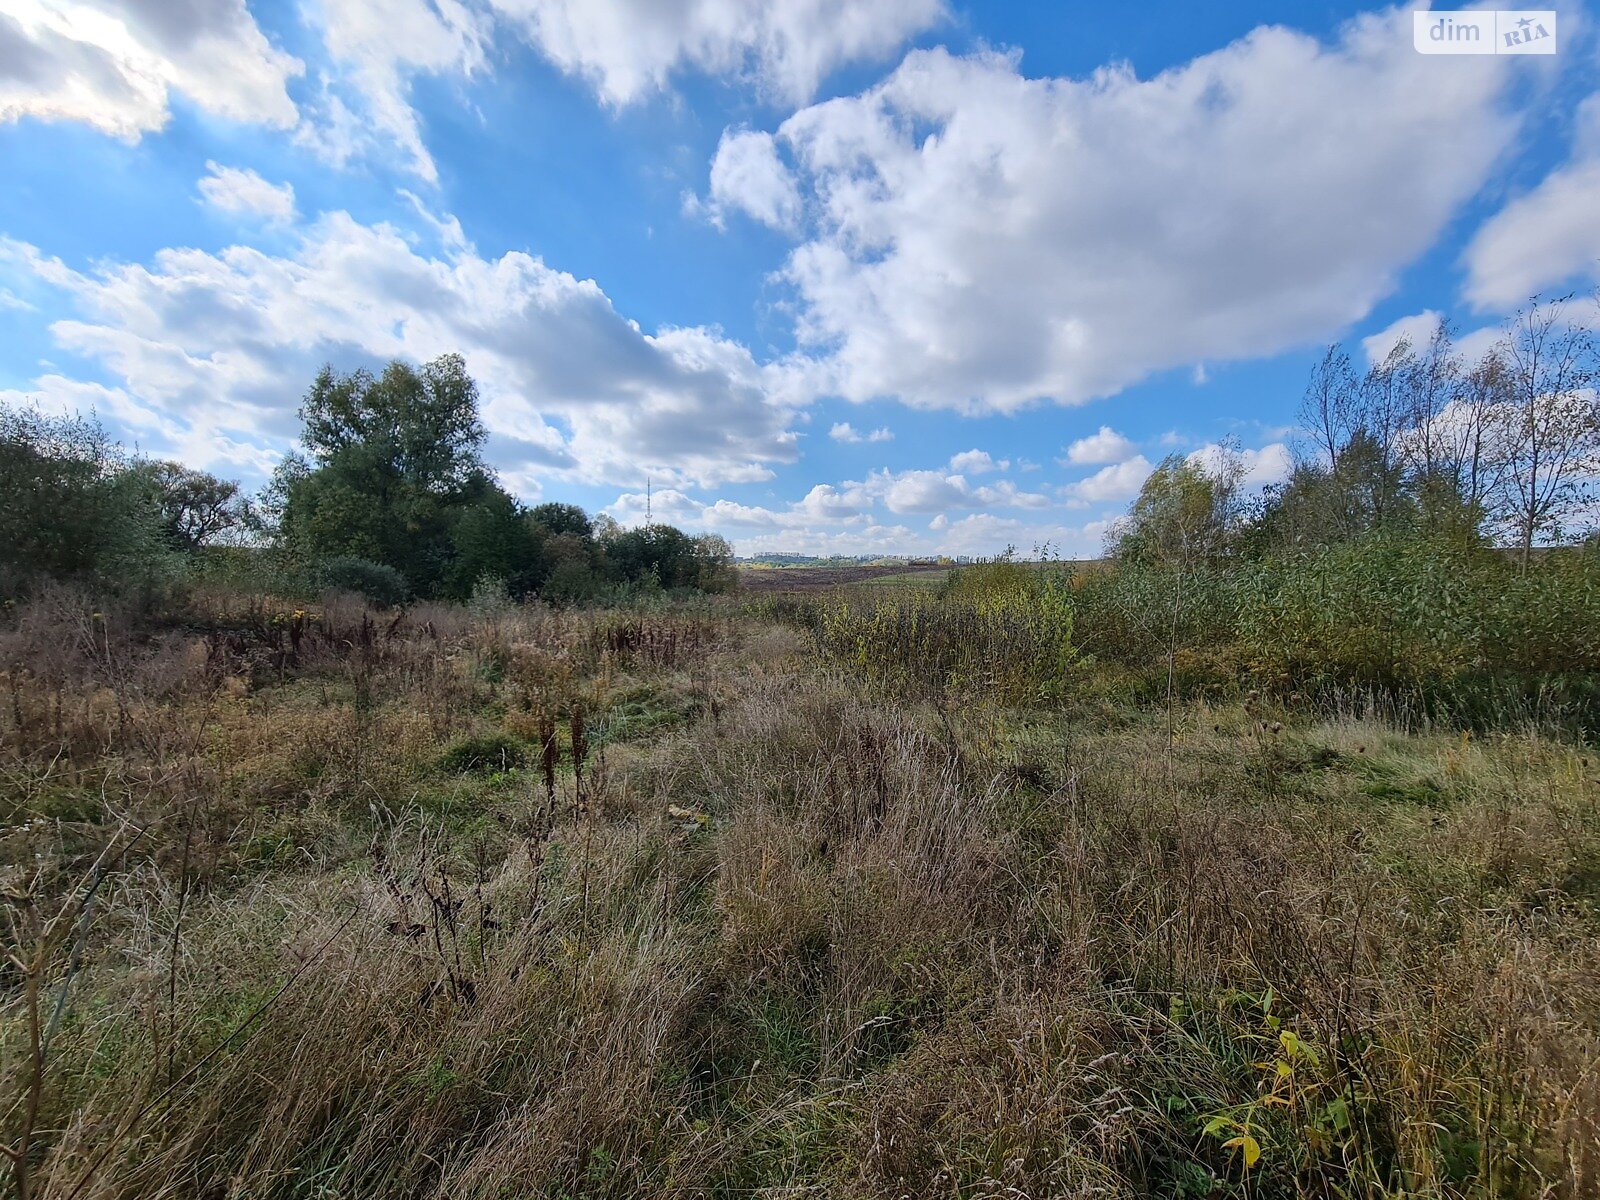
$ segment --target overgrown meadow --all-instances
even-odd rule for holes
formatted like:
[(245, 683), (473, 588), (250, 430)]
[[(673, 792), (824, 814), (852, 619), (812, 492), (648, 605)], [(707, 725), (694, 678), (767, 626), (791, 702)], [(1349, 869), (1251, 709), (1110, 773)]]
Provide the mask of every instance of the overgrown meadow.
[(0, 409), (0, 905), (0, 1163), (18, 1200), (257, 1200), (698, 1198), (1397, 1197), (1580, 1200), (1600, 1191), (1600, 539), (1579, 540), (1600, 476), (1600, 354), (1587, 325), (1536, 303), (1483, 361), (1463, 363), (1443, 330), (1419, 353), (1405, 343), (1360, 376), (1336, 347), (1316, 367), (1302, 412), (1309, 447), (1280, 486), (1250, 489), (1243, 454), (1172, 456), (1153, 469), (1099, 561), (1067, 565), (1048, 553), (912, 574), (831, 569), (742, 590), (726, 540), (513, 497), (485, 463), (475, 386), (459, 356), (316, 379), (301, 406), (303, 457), (287, 456), (264, 492), (119, 450), (94, 423)]
[(1525, 572), (1490, 552), (1452, 558), (1410, 543), (1366, 541), (1270, 571), (994, 563), (921, 586), (653, 599), (605, 609), (480, 600), (379, 609), (345, 593), (298, 601), (196, 586), (156, 614), (47, 585), (5, 614), (0, 792), (8, 950), (3, 1013), (6, 1168), (19, 1197), (832, 1197), (1277, 1196), (1582, 1197), (1600, 1188), (1600, 769), (1593, 747), (1599, 568), (1591, 555), (1550, 556)]

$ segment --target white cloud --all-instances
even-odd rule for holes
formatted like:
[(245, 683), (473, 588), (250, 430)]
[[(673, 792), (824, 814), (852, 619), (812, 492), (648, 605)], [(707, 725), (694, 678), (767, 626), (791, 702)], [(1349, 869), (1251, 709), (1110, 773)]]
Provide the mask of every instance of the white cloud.
[(1421, 352), (1431, 341), (1440, 325), (1441, 313), (1428, 309), (1415, 314), (1399, 318), (1384, 329), (1362, 340), (1361, 344), (1369, 364), (1375, 365), (1384, 361), (1403, 340), (1407, 341), (1415, 351)]
[(615, 311), (602, 289), (519, 252), (488, 259), (460, 248), (447, 261), (419, 254), (393, 226), (363, 224), (336, 212), (309, 225), (293, 251), (277, 257), (238, 245), (213, 254), (185, 249), (162, 250), (150, 264), (102, 264), (82, 273), (17, 243), (0, 244), (0, 255), (68, 294), (77, 314), (50, 327), (59, 346), (97, 362), (131, 403), (150, 414), (197, 464), (226, 459), (241, 444), (265, 453), (284, 448), (298, 431), (296, 401), (324, 360), (345, 368), (401, 357), (420, 360), (459, 350), (482, 387), (484, 421), (494, 435), (490, 457), (506, 469), (574, 479), (626, 482), (651, 476), (667, 487), (756, 481), (771, 476), (771, 464), (797, 457), (789, 381), (781, 368), (760, 367), (743, 346), (700, 328), (664, 328), (650, 335)]
[(410, 101), (412, 81), (418, 74), (468, 77), (484, 67), (494, 33), (491, 16), (459, 0), (326, 0), (312, 10), (320, 21), (324, 42), (334, 67), (317, 118), (301, 128), (300, 139), (340, 166), (356, 155), (386, 149), (398, 150), (411, 172), (430, 182), (437, 180), (437, 167), (425, 144), (421, 122)]
[(882, 495), (887, 508), (896, 514), (941, 512), (947, 509), (964, 506), (970, 494), (964, 478), (930, 470), (910, 470), (887, 479)]
[(757, 221), (779, 230), (792, 230), (798, 225), (801, 209), (801, 200), (794, 176), (778, 157), (772, 135), (764, 131), (726, 130), (722, 136), (710, 170), (710, 200), (703, 203), (691, 197), (687, 205), (691, 212), (703, 209), (714, 223), (721, 228), (729, 209), (742, 211)]
[(459, 219), (452, 214), (438, 216), (414, 193), (406, 189), (399, 189), (397, 194), (408, 203), (425, 225), (432, 229), (441, 247), (451, 253), (464, 251), (475, 252), (475, 246), (466, 236)]
[(1531, 191), (1511, 201), (1477, 231), (1462, 257), (1469, 274), (1464, 288), (1468, 300), (1479, 309), (1505, 310), (1525, 302), (1535, 294), (1580, 278), (1600, 278), (1600, 151), (1600, 92), (1580, 105), (1577, 121), (1578, 132), (1571, 160), (1552, 172)]
[(853, 518), (861, 515), (872, 505), (872, 499), (861, 485), (848, 483), (838, 487), (827, 484), (816, 484), (795, 506), (796, 511), (809, 518), (824, 520), (837, 520)]
[(225, 212), (250, 214), (278, 222), (288, 222), (295, 218), (295, 194), (291, 184), (273, 185), (253, 170), (225, 167), (208, 160), (206, 174), (199, 182), (199, 191), (207, 203)]
[[(527, 42), (564, 71), (584, 78), (610, 106), (621, 107), (666, 89), (675, 72), (691, 70), (751, 83), (765, 96), (788, 105), (804, 103), (828, 74), (845, 63), (881, 58), (944, 17), (942, 0), (689, 0), (326, 0), (309, 10), (320, 25), (331, 66), (296, 136), (329, 161), (341, 166), (357, 156), (398, 152), (408, 169), (425, 181), (437, 181), (437, 170), (411, 97), (413, 81), (424, 75), (461, 81), (486, 70), (516, 42)], [(775, 156), (761, 154), (762, 133), (725, 139), (724, 173), (732, 173), (741, 202), (756, 218), (786, 229), (798, 215), (799, 196), (786, 183)], [(704, 204), (689, 196), (685, 206), (722, 220), (713, 179), (713, 197)]]
[[(964, 476), (937, 470), (882, 471), (872, 473), (867, 480), (816, 484), (802, 497), (778, 509), (721, 499), (707, 504), (678, 489), (658, 489), (649, 500), (643, 491), (624, 493), (605, 510), (625, 524), (642, 523), (647, 503), (657, 520), (669, 520), (691, 529), (708, 529), (727, 535), (744, 553), (759, 549), (788, 549), (800, 552), (891, 553), (972, 552), (979, 531), (1022, 530), (1026, 524), (1016, 518), (998, 516), (996, 510), (1046, 510), (1057, 506), (1047, 495), (1022, 491), (1007, 479), (991, 486), (973, 486)], [(927, 529), (948, 534), (931, 541), (892, 521), (897, 517), (933, 515)], [(1057, 537), (1059, 529), (1042, 526), (1028, 544)], [(984, 552), (996, 552), (1012, 537), (1001, 537)], [(957, 520), (952, 514), (970, 512), (981, 521)]]
[(123, 434), (137, 449), (157, 452), (186, 462), (203, 463), (220, 470), (266, 476), (277, 462), (277, 454), (250, 441), (238, 440), (206, 425), (190, 425), (173, 415), (141, 402), (124, 389), (66, 377), (52, 372), (35, 379), (29, 389), (0, 391), (0, 404), (36, 409), (58, 415), (90, 414), (119, 424)]
[[(1398, 344), (1402, 337), (1408, 339), (1417, 353), (1424, 351), (1438, 328), (1442, 318), (1439, 312), (1430, 309), (1398, 319), (1379, 332), (1361, 340), (1362, 349), (1369, 365), (1381, 363)], [(1504, 339), (1504, 329), (1492, 324), (1453, 337), (1454, 353), (1466, 363), (1475, 363), (1497, 347)]]
[(1508, 61), (1494, 56), (1426, 58), (1410, 47), (1409, 12), (1357, 18), (1329, 45), (1281, 27), (1260, 28), (1234, 44), (1142, 82), (1125, 67), (1104, 68), (1085, 80), (1024, 78), (1010, 56), (915, 51), (879, 86), (797, 112), (777, 132), (807, 197), (808, 232), (781, 273), (794, 290), (801, 344), (826, 364), (830, 389), (853, 401), (893, 396), (915, 406), (1008, 411), (1047, 397), (1067, 404), (1114, 392), (1157, 369), (1271, 353), (1320, 338), (1366, 313), (1482, 183), (1517, 125), (1501, 108)]
[(1056, 553), (1071, 557), (1097, 557), (1104, 535), (1103, 522), (1092, 522), (1084, 526), (1070, 527), (1054, 524), (1034, 524), (989, 513), (974, 513), (940, 526), (937, 547), (940, 552), (952, 555), (993, 556), (1011, 547), (1025, 554), (1048, 543)]
[(240, 0), (9, 0), (0, 12), (0, 123), (26, 118), (84, 122), (109, 135), (131, 142), (166, 125), (174, 91), (215, 116), (285, 128), (294, 125), (298, 113), (285, 85), (304, 70), (301, 62), (270, 44)]
[(495, 10), (520, 25), (526, 35), (558, 68), (586, 79), (607, 103), (620, 107), (667, 87), (673, 73), (685, 69), (750, 80), (768, 97), (789, 104), (805, 102), (829, 73), (846, 63), (884, 58), (910, 37), (945, 18), (942, 0), (718, 0), (711, 2), (648, 0), (489, 0)]
[(1106, 503), (1127, 501), (1135, 497), (1144, 482), (1154, 470), (1154, 466), (1141, 454), (1124, 461), (1106, 466), (1088, 477), (1069, 486), (1066, 490), (1068, 495), (1078, 500), (1090, 503)]
[(1219, 471), (1229, 457), (1236, 457), (1243, 471), (1240, 482), (1245, 489), (1255, 489), (1287, 479), (1293, 468), (1292, 454), (1284, 443), (1278, 442), (1255, 449), (1238, 450), (1224, 447), (1217, 443), (1209, 443), (1190, 453), (1186, 460), (1200, 465), (1214, 473)]
[(855, 429), (849, 422), (837, 422), (830, 428), (829, 435), (831, 439), (845, 444), (878, 443), (892, 440), (894, 435), (888, 427), (881, 427), (864, 433)]
[(1052, 506), (1050, 499), (1043, 494), (1023, 491), (1009, 480), (1002, 480), (992, 485), (973, 487), (963, 474), (931, 470), (910, 470), (897, 473), (877, 472), (865, 484), (866, 493), (880, 497), (889, 511), (898, 514), (927, 513), (956, 509), (981, 508), (1044, 508)]
[(1474, 363), (1480, 360), (1501, 346), (1505, 339), (1505, 330), (1499, 325), (1490, 325), (1468, 332), (1458, 337), (1455, 342), (1456, 352), (1468, 363)]
[(1009, 460), (995, 460), (985, 451), (974, 449), (955, 454), (949, 461), (949, 466), (952, 471), (964, 474), (982, 474), (991, 472), (1008, 470), (1011, 464)]
[(1113, 464), (1125, 461), (1136, 453), (1136, 446), (1132, 441), (1108, 426), (1102, 425), (1095, 434), (1074, 441), (1067, 449), (1065, 462), (1075, 465)]

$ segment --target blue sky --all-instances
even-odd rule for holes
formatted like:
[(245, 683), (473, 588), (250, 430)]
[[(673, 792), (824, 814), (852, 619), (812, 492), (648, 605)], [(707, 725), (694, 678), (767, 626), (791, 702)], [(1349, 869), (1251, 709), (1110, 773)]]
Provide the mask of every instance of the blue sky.
[(1560, 7), (1555, 56), (1422, 56), (1411, 47), (1411, 11), (1335, 4), (1085, 6), (902, 0), (0, 0), (0, 402), (96, 413), (111, 431), (145, 450), (258, 484), (296, 435), (295, 409), (314, 371), (462, 351), (481, 386), (491, 459), (515, 492), (641, 519), (647, 479), (658, 518), (729, 535), (739, 551), (983, 554), (1050, 541), (1067, 555), (1090, 553), (1160, 458), (1235, 439), (1259, 484), (1286, 472), (1299, 393), (1321, 345), (1341, 339), (1359, 355), (1449, 318), (1473, 353), (1531, 292), (1592, 288), (1600, 261), (1600, 61), (1583, 8)]

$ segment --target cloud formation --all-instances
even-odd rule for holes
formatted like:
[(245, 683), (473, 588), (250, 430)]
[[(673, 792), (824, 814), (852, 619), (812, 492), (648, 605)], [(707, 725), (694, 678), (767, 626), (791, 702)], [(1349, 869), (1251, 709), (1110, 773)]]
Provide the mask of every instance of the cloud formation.
[(316, 118), (301, 129), (300, 138), (338, 166), (373, 150), (397, 151), (410, 171), (428, 182), (437, 180), (437, 167), (425, 143), (421, 121), (411, 102), (412, 80), (420, 75), (467, 78), (485, 67), (494, 32), (491, 15), (460, 0), (330, 0), (314, 9), (331, 64)]
[(0, 12), (0, 122), (28, 119), (84, 122), (111, 136), (131, 142), (166, 125), (174, 92), (207, 112), (231, 120), (285, 128), (295, 125), (299, 113), (287, 90), (288, 81), (304, 72), (302, 62), (270, 44), (241, 0), (98, 0), (93, 4), (64, 0), (10, 0)]
[(864, 433), (855, 429), (849, 422), (837, 422), (830, 428), (829, 437), (833, 440), (845, 444), (876, 443), (892, 440), (894, 435), (891, 430), (886, 427), (877, 428)]
[(1136, 445), (1123, 435), (1103, 424), (1095, 434), (1074, 441), (1067, 449), (1064, 462), (1076, 465), (1090, 465), (1120, 463), (1132, 457), (1136, 452)]
[(1235, 447), (1225, 447), (1218, 443), (1209, 443), (1190, 453), (1187, 460), (1203, 467), (1213, 474), (1219, 473), (1230, 459), (1237, 462), (1242, 471), (1239, 483), (1248, 491), (1284, 481), (1289, 477), (1293, 467), (1293, 457), (1287, 445), (1277, 442), (1258, 448), (1239, 449)]
[(312, 222), (293, 251), (277, 257), (240, 245), (213, 254), (191, 249), (162, 250), (149, 265), (105, 263), (81, 272), (16, 242), (0, 248), (14, 262), (66, 294), (77, 314), (50, 327), (58, 346), (93, 362), (116, 380), (117, 419), (165, 444), (181, 443), (187, 457), (200, 464), (267, 458), (295, 437), (297, 401), (325, 360), (347, 369), (400, 357), (421, 360), (460, 350), (484, 391), (483, 413), (502, 466), (524, 474), (621, 483), (651, 475), (664, 484), (709, 486), (767, 478), (773, 465), (797, 456), (789, 382), (780, 368), (760, 366), (745, 348), (706, 328), (663, 328), (650, 335), (618, 313), (600, 287), (516, 251), (490, 260), (465, 247), (442, 259), (420, 254), (394, 226), (362, 224), (342, 212)]
[[(814, 485), (804, 497), (781, 508), (742, 504), (723, 499), (708, 503), (680, 490), (623, 493), (605, 510), (627, 526), (644, 522), (647, 504), (653, 519), (670, 521), (687, 529), (719, 532), (728, 537), (742, 555), (776, 551), (823, 555), (994, 554), (1009, 543), (1027, 547), (1049, 542), (1064, 554), (1088, 556), (1097, 552), (1108, 523), (1103, 516), (1076, 525), (1051, 518), (1048, 498), (1015, 491), (990, 492), (986, 500), (963, 479), (936, 471), (877, 472), (864, 481)], [(1028, 515), (1003, 515), (1007, 508), (1036, 510)]]
[(940, 22), (946, 15), (942, 0), (720, 0), (716, 3), (651, 0), (488, 0), (495, 12), (515, 23), (538, 49), (562, 70), (587, 80), (605, 103), (621, 107), (667, 87), (673, 74), (684, 69), (745, 80), (775, 102), (803, 104), (830, 73), (849, 62), (882, 59), (912, 36)]
[(1570, 160), (1550, 173), (1532, 190), (1512, 200), (1478, 230), (1462, 256), (1468, 273), (1465, 289), (1466, 298), (1480, 310), (1506, 311), (1528, 300), (1534, 294), (1579, 278), (1600, 279), (1600, 144), (1600, 92), (1588, 97), (1578, 110), (1574, 148)]
[(685, 204), (690, 212), (703, 211), (713, 223), (721, 227), (730, 208), (741, 211), (763, 224), (781, 231), (792, 231), (798, 226), (802, 202), (795, 179), (779, 158), (772, 134), (763, 131), (724, 130), (710, 172), (710, 200), (704, 204), (691, 195)]
[[(1126, 67), (1104, 67), (1085, 80), (1025, 77), (1015, 56), (915, 51), (884, 81), (862, 93), (805, 108), (780, 125), (775, 139), (806, 202), (806, 232), (781, 271), (794, 294), (801, 345), (827, 367), (827, 388), (855, 401), (892, 396), (914, 406), (1008, 412), (1040, 400), (1074, 403), (1110, 394), (1162, 368), (1268, 354), (1324, 337), (1368, 312), (1483, 182), (1517, 125), (1503, 108), (1508, 61), (1492, 56), (1429, 59), (1411, 49), (1407, 12), (1356, 18), (1331, 45), (1281, 27), (1263, 27), (1227, 47), (1144, 81)], [(770, 163), (746, 196), (723, 171), (715, 203), (763, 219), (770, 211)]]
[(213, 161), (208, 161), (206, 175), (199, 181), (198, 189), (205, 202), (224, 212), (253, 215), (275, 222), (290, 222), (296, 217), (294, 188), (288, 183), (276, 185), (270, 183), (253, 170), (221, 166)]

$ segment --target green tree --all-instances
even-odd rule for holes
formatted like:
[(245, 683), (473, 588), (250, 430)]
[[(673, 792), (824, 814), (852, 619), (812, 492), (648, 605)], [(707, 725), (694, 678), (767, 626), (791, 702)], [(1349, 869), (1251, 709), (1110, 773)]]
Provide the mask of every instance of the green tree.
[(594, 523), (581, 507), (569, 503), (546, 502), (533, 507), (528, 514), (531, 521), (540, 526), (551, 535), (573, 535), (587, 541), (595, 536)]
[(453, 514), (450, 535), (450, 563), (444, 583), (445, 594), (461, 601), (470, 597), (480, 580), (500, 579), (509, 595), (519, 598), (538, 590), (549, 573), (545, 553), (546, 533), (515, 500), (485, 473), (478, 473), (463, 490), (462, 501)]
[(46, 416), (34, 411), (0, 407), (0, 562), (0, 583), (8, 592), (41, 577), (92, 579), (104, 583), (141, 583), (166, 570), (170, 558), (154, 493), (147, 478), (92, 418)]
[(617, 534), (606, 548), (608, 559), (624, 580), (635, 583), (653, 580), (665, 588), (695, 588), (700, 586), (702, 561), (694, 538), (673, 526), (661, 524), (651, 524)]
[(1116, 558), (1139, 565), (1158, 566), (1189, 565), (1225, 556), (1232, 550), (1235, 535), (1243, 518), (1238, 489), (1243, 469), (1235, 455), (1225, 453), (1219, 468), (1210, 472), (1202, 463), (1177, 455), (1169, 456), (1149, 476), (1127, 514), (1111, 531), (1111, 551)]
[[(1388, 459), (1379, 441), (1359, 427), (1344, 445), (1331, 467), (1323, 462), (1298, 462), (1286, 482), (1268, 489), (1247, 540), (1255, 548), (1264, 552), (1301, 552), (1347, 542), (1378, 529), (1409, 529), (1415, 524), (1416, 506), (1401, 468)], [(1448, 501), (1437, 491), (1448, 482), (1442, 474), (1432, 481), (1429, 501), (1442, 520)]]
[(419, 595), (446, 593), (457, 583), (457, 527), (463, 510), (479, 503), (499, 504), (490, 491), (497, 491), (478, 454), (485, 435), (477, 413), (477, 390), (460, 355), (446, 355), (417, 369), (397, 360), (376, 377), (363, 370), (341, 376), (329, 367), (320, 372), (302, 405), (304, 460), (286, 460), (275, 483), (281, 509), (279, 532), (284, 544), (297, 556), (311, 562), (337, 556), (356, 556), (396, 568)]
[(186, 551), (196, 551), (245, 526), (249, 516), (249, 508), (238, 483), (171, 461), (153, 461), (139, 465), (154, 492), (164, 531), (174, 547)]

